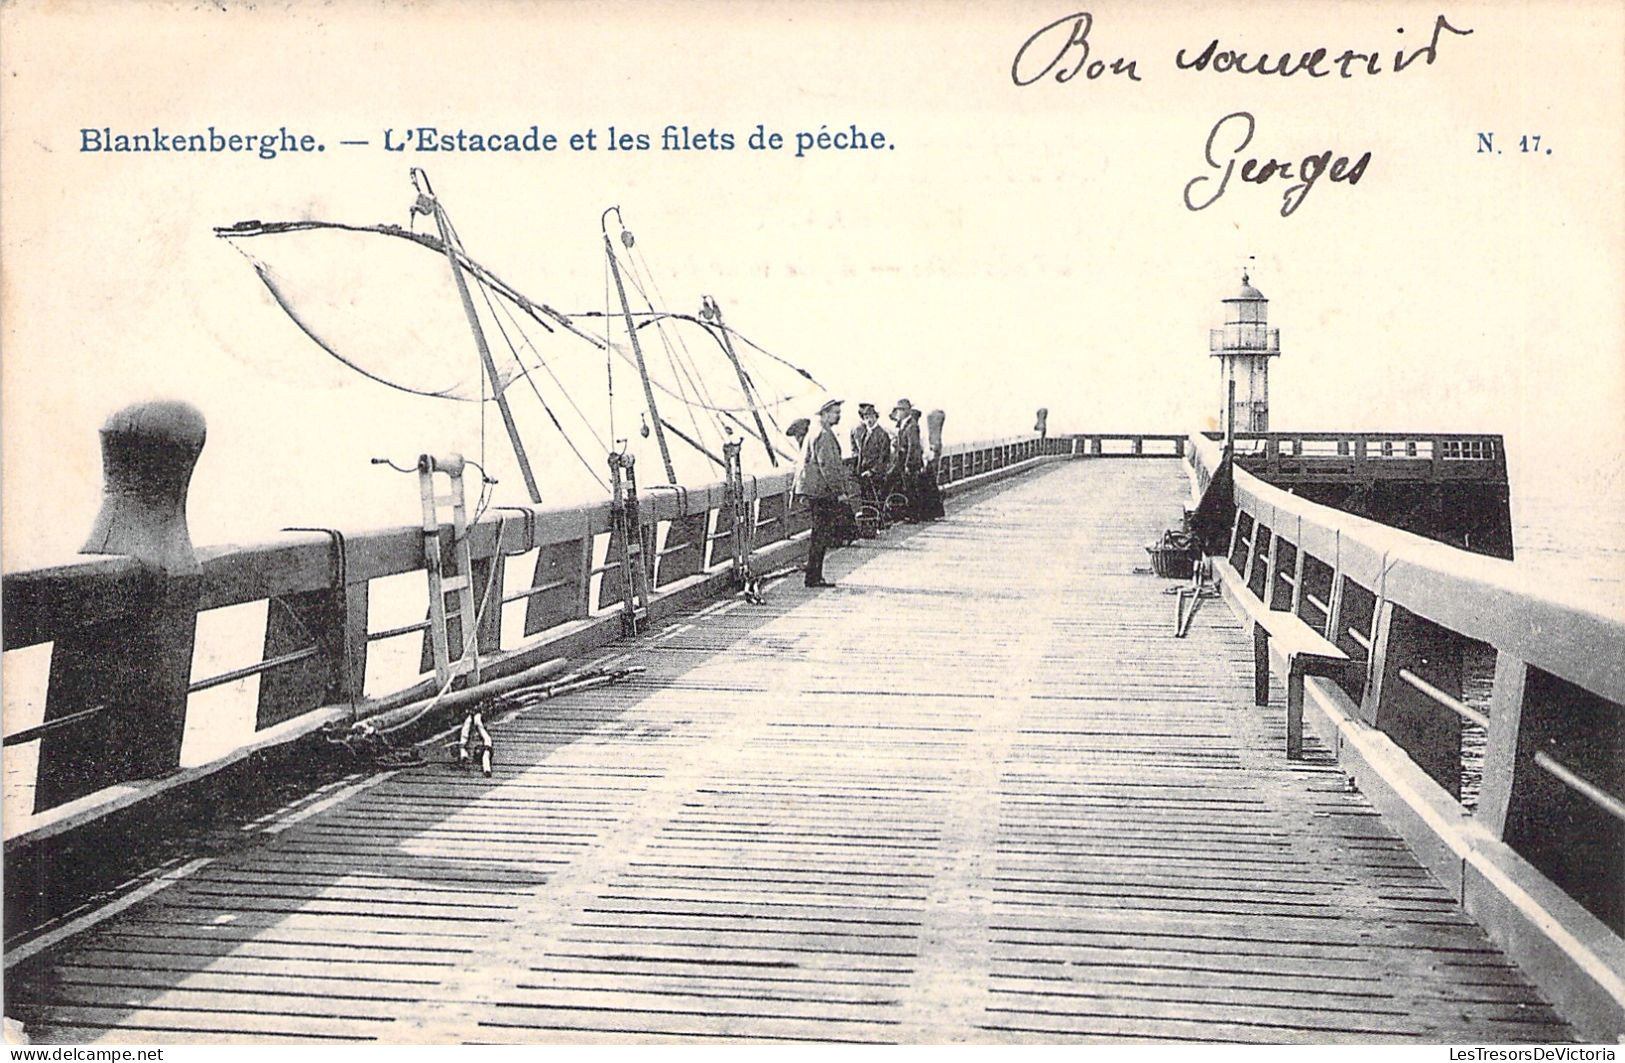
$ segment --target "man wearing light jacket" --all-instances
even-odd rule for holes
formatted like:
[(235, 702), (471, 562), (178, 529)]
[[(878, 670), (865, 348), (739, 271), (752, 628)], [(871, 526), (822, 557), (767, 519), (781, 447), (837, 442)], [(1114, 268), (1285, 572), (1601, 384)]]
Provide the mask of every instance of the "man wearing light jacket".
[(839, 507), (844, 506), (849, 486), (849, 473), (843, 460), (839, 442), (833, 431), (841, 416), (841, 401), (832, 399), (819, 408), (819, 426), (809, 436), (803, 448), (793, 487), (794, 493), (808, 499), (812, 521), (804, 585), (810, 588), (834, 587), (834, 583), (824, 580), (823, 565), (825, 553), (835, 540), (835, 532), (839, 518)]

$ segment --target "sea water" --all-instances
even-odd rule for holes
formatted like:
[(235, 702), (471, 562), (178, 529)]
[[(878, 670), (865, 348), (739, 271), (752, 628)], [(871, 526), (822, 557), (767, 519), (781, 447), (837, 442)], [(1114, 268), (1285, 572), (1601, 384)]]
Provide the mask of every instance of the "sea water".
[[(1516, 564), (1543, 585), (1561, 588), (1606, 615), (1619, 616), (1625, 603), (1625, 509), (1616, 493), (1620, 480), (1610, 466), (1569, 473), (1578, 482), (1558, 491), (1550, 481), (1520, 494), (1514, 482), (1512, 509)], [(1482, 643), (1468, 642), (1463, 656), (1462, 701), (1488, 716), (1491, 711), (1491, 691), (1495, 669), (1495, 649)], [(1477, 808), (1488, 733), (1476, 724), (1464, 723), (1462, 738), (1461, 802), (1468, 810)]]

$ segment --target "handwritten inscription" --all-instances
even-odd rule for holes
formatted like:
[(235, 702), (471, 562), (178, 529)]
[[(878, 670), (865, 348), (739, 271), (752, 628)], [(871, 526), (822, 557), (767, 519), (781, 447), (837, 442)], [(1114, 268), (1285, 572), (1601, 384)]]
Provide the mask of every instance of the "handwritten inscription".
[(1065, 84), (1081, 73), (1088, 80), (1096, 80), (1110, 72), (1136, 82), (1140, 81), (1135, 60), (1118, 57), (1108, 61), (1093, 57), (1089, 34), (1093, 26), (1093, 15), (1088, 12), (1077, 12), (1048, 23), (1029, 36), (1017, 51), (1011, 69), (1012, 81), (1019, 86), (1030, 85), (1053, 74), (1055, 82)]
[[(1207, 137), (1204, 154), (1208, 170), (1187, 181), (1182, 196), (1188, 210), (1201, 211), (1213, 205), (1235, 184), (1282, 188), (1281, 217), (1291, 217), (1321, 180), (1357, 186), (1373, 160), (1370, 150), (1354, 156), (1328, 149), (1287, 160), (1247, 153), (1258, 124), (1250, 111), (1237, 110), (1218, 120)], [(1470, 36), (1475, 31), (1453, 25), (1445, 14), (1437, 15), (1426, 43), (1413, 48), (1376, 45), (1364, 49), (1344, 48), (1340, 55), (1327, 46), (1251, 52), (1225, 47), (1223, 36), (1215, 36), (1201, 49), (1180, 48), (1174, 55), (1174, 69), (1183, 73), (1258, 75), (1284, 79), (1301, 75), (1311, 80), (1336, 76), (1339, 80), (1402, 73), (1416, 66), (1432, 67), (1439, 59), (1445, 40)], [(1021, 88), (1052, 80), (1058, 84), (1096, 81), (1109, 76), (1132, 83), (1141, 82), (1138, 59), (1100, 54), (1092, 37), (1098, 26), (1089, 11), (1077, 11), (1049, 21), (1027, 35), (1016, 51), (1009, 71), (1012, 82)], [(1539, 152), (1539, 137), (1524, 137), (1519, 143), (1521, 152)], [(1479, 152), (1497, 152), (1490, 133), (1480, 133)], [(1406, 31), (1401, 25), (1393, 32), (1402, 37)]]
[[(1342, 80), (1360, 75), (1375, 76), (1384, 73), (1383, 60), (1385, 53), (1375, 48), (1366, 53), (1349, 47), (1333, 59), (1327, 47), (1318, 47), (1300, 52), (1288, 51), (1278, 53), (1273, 57), (1267, 52), (1258, 53), (1255, 58), (1246, 52), (1220, 48), (1220, 39), (1214, 38), (1203, 50), (1188, 59), (1186, 49), (1180, 49), (1175, 58), (1177, 69), (1222, 73), (1257, 74), (1286, 77), (1302, 73), (1312, 78), (1324, 78), (1336, 72)], [(1472, 35), (1472, 29), (1458, 29), (1442, 14), (1435, 21), (1430, 42), (1407, 55), (1404, 49), (1395, 49), (1390, 72), (1401, 73), (1420, 59), (1430, 66), (1436, 61), (1442, 34), (1446, 32), (1460, 36)], [(1401, 35), (1405, 32), (1402, 26), (1395, 31)]]
[[(1339, 55), (1326, 46), (1254, 53), (1221, 47), (1221, 38), (1215, 37), (1201, 50), (1179, 49), (1174, 58), (1175, 69), (1183, 72), (1258, 75), (1287, 78), (1302, 74), (1314, 80), (1335, 75), (1341, 79), (1404, 72), (1419, 61), (1430, 67), (1439, 59), (1441, 42), (1447, 34), (1459, 37), (1471, 36), (1474, 30), (1457, 28), (1442, 14), (1436, 17), (1428, 43), (1408, 51), (1403, 47), (1394, 48), (1391, 61), (1384, 65), (1389, 53), (1380, 47), (1361, 50), (1346, 46)], [(1082, 75), (1084, 81), (1098, 80), (1109, 73), (1139, 83), (1138, 60), (1126, 57), (1100, 58), (1090, 38), (1096, 24), (1091, 12), (1079, 11), (1054, 19), (1030, 34), (1018, 48), (1011, 66), (1011, 78), (1016, 86), (1029, 86), (1048, 78), (1065, 85)], [(1396, 28), (1396, 36), (1405, 34), (1404, 26)]]
[(1323, 175), (1331, 181), (1357, 185), (1371, 162), (1371, 152), (1365, 152), (1352, 162), (1348, 156), (1335, 155), (1331, 150), (1309, 155), (1297, 162), (1249, 157), (1242, 159), (1242, 152), (1251, 144), (1257, 124), (1252, 114), (1241, 110), (1225, 116), (1214, 125), (1207, 139), (1205, 151), (1206, 163), (1217, 175), (1197, 175), (1184, 188), (1184, 204), (1192, 211), (1205, 210), (1225, 194), (1233, 177), (1243, 182), (1263, 186), (1272, 182), (1293, 182), (1284, 190), (1281, 214), (1285, 218), (1295, 212)]

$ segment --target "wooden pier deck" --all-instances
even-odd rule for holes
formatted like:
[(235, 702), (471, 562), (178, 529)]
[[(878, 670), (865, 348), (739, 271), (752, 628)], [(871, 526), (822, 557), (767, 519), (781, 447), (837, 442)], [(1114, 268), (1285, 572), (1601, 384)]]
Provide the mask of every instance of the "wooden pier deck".
[(1558, 1041), (1573, 1035), (1311, 742), (1305, 762), (1284, 759), (1282, 705), (1252, 706), (1250, 642), (1220, 602), (1204, 603), (1186, 640), (1174, 640), (1168, 583), (1131, 570), (1148, 561), (1142, 546), (1176, 518), (1187, 486), (1176, 461), (1065, 462), (967, 497), (942, 521), (831, 555), (833, 590), (805, 591), (794, 578), (773, 586), (767, 605), (715, 604), (622, 650), (649, 671), (632, 683), (567, 697), (500, 724), (494, 780), (430, 764), (325, 794), (245, 833), (243, 849), (208, 859), (171, 886), (8, 972), (8, 1010), (37, 1040), (503, 1042), (606, 1040), (1430, 1042)]

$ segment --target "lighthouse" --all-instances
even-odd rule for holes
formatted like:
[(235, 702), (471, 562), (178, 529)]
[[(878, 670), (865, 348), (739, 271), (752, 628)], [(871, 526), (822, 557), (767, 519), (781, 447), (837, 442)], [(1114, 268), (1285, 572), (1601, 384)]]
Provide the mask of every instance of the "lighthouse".
[[(1244, 270), (1239, 292), (1224, 299), (1225, 321), (1222, 327), (1210, 329), (1210, 354), (1220, 359), (1221, 379), (1221, 428), (1227, 415), (1233, 415), (1234, 430), (1240, 432), (1267, 432), (1269, 428), (1268, 377), (1269, 359), (1279, 355), (1278, 329), (1267, 327), (1267, 298), (1251, 284), (1249, 275)], [(1225, 403), (1234, 402), (1234, 410), (1224, 410)]]

